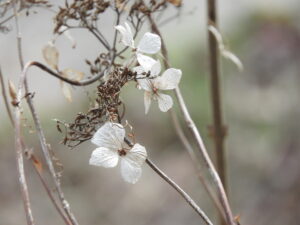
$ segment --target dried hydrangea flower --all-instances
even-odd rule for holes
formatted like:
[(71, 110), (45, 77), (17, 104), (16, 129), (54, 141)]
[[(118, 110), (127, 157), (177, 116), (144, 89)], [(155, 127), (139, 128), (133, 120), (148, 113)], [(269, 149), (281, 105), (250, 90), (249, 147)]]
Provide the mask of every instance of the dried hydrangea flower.
[(136, 53), (136, 56), (138, 61), (140, 65), (147, 64), (150, 59), (151, 61), (151, 58), (143, 54), (155, 54), (159, 52), (161, 48), (161, 38), (156, 34), (150, 33), (148, 32), (144, 34), (144, 35), (137, 46), (136, 48), (135, 46), (133, 36), (130, 26), (125, 21), (124, 25), (125, 24), (124, 26), (120, 25), (116, 26), (115, 28), (120, 32), (122, 37), (121, 40), (124, 45), (129, 47), (133, 49)]
[(144, 74), (144, 79), (142, 76), (138, 81), (139, 87), (145, 90), (144, 95), (145, 114), (147, 114), (149, 110), (152, 100), (157, 100), (158, 102), (159, 109), (164, 112), (168, 111), (172, 107), (173, 103), (171, 96), (161, 93), (161, 90), (170, 90), (175, 89), (178, 85), (180, 81), (182, 74), (181, 70), (172, 68), (167, 69), (161, 76), (157, 76), (160, 74), (161, 70), (160, 62), (154, 60), (145, 66), (139, 66), (134, 68), (138, 75), (143, 76)]
[(131, 148), (126, 148), (126, 144), (124, 143), (125, 133), (125, 129), (121, 124), (109, 122), (106, 122), (94, 135), (91, 141), (99, 147), (94, 150), (89, 161), (89, 164), (97, 166), (101, 166), (107, 168), (111, 168), (117, 166), (119, 159), (120, 161), (121, 175), (125, 181), (133, 184), (137, 182), (141, 175), (142, 171), (141, 167), (146, 160), (147, 154), (145, 147), (137, 143)]

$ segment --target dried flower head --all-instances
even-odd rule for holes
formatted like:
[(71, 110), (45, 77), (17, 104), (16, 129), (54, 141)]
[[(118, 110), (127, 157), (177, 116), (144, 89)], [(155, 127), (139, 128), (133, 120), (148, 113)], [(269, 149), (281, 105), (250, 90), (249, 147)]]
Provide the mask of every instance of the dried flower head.
[(146, 160), (147, 154), (145, 147), (137, 143), (131, 148), (127, 147), (124, 141), (125, 135), (125, 129), (121, 124), (106, 122), (95, 134), (92, 139), (92, 143), (93, 143), (99, 147), (94, 150), (89, 161), (90, 165), (101, 166), (107, 168), (111, 168), (116, 166), (120, 159), (121, 169), (121, 175), (125, 181), (133, 184), (137, 182), (141, 175), (142, 171), (141, 167)]
[(144, 95), (145, 113), (147, 114), (149, 110), (152, 100), (158, 101), (158, 105), (160, 110), (164, 112), (168, 111), (172, 107), (173, 103), (172, 98), (168, 95), (162, 93), (161, 90), (170, 90), (175, 89), (178, 85), (180, 81), (182, 74), (181, 70), (170, 68), (163, 72), (162, 76), (158, 76), (161, 71), (161, 67), (160, 62), (153, 60), (148, 64), (144, 66), (135, 67), (134, 69), (138, 75), (142, 76), (146, 73), (147, 75), (150, 71), (150, 77), (144, 77), (144, 79), (138, 79), (138, 83), (141, 88), (145, 90)]

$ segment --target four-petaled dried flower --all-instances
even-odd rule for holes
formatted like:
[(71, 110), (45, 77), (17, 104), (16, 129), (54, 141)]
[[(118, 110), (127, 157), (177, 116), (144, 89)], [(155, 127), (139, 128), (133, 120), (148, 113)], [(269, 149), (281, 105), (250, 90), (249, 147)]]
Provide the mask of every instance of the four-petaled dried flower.
[(164, 94), (159, 90), (170, 90), (175, 89), (178, 85), (180, 81), (182, 74), (181, 70), (172, 68), (167, 69), (161, 76), (158, 76), (161, 69), (160, 62), (153, 60), (150, 64), (146, 65), (146, 68), (142, 66), (135, 67), (134, 70), (140, 75), (148, 74), (150, 71), (150, 77), (145, 77), (138, 80), (139, 86), (145, 90), (144, 96), (145, 114), (147, 114), (149, 110), (152, 100), (157, 100), (159, 108), (162, 112), (166, 112), (171, 108), (173, 104), (173, 99), (168, 95)]
[(144, 34), (144, 35), (137, 46), (136, 48), (135, 46), (133, 36), (130, 26), (125, 21), (125, 26), (119, 25), (115, 27), (121, 34), (122, 35), (122, 39), (121, 40), (124, 45), (129, 47), (133, 49), (136, 53), (136, 56), (138, 61), (140, 65), (148, 64), (148, 61), (153, 59), (149, 57), (142, 54), (155, 54), (160, 51), (161, 45), (161, 38), (156, 34), (150, 33), (148, 32)]
[(125, 135), (125, 129), (121, 124), (109, 122), (106, 122), (94, 135), (91, 141), (99, 147), (94, 150), (89, 161), (90, 165), (101, 166), (107, 168), (111, 168), (116, 166), (120, 159), (121, 169), (121, 174), (123, 178), (126, 182), (132, 183), (136, 183), (140, 177), (142, 172), (141, 166), (146, 161), (147, 153), (145, 147), (137, 143), (131, 148), (126, 148), (126, 145), (124, 141)]

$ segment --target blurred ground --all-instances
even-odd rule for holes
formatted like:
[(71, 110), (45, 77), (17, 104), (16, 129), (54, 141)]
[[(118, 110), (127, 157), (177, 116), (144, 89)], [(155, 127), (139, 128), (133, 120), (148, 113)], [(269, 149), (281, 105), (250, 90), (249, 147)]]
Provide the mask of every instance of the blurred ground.
[[(300, 220), (300, 153), (299, 90), (300, 78), (300, 39), (299, 14), (300, 6), (297, 1), (222, 1), (219, 5), (219, 15), (221, 30), (232, 51), (240, 57), (244, 64), (245, 70), (240, 74), (228, 60), (222, 60), (223, 104), (226, 123), (229, 128), (227, 146), (228, 171), (231, 203), (235, 213), (241, 215), (241, 224), (298, 225)], [(141, 225), (156, 224), (166, 225), (199, 224), (199, 218), (179, 196), (147, 166), (144, 167), (142, 179), (135, 185), (125, 184), (120, 176), (119, 168), (111, 169), (96, 168), (88, 165), (88, 159), (95, 146), (86, 142), (76, 149), (71, 151), (58, 143), (62, 138), (56, 130), (53, 118), (71, 121), (78, 111), (85, 111), (87, 107), (86, 90), (74, 89), (74, 102), (70, 104), (62, 97), (59, 83), (36, 69), (30, 69), (30, 84), (32, 91), (36, 92), (35, 101), (49, 142), (64, 166), (62, 185), (80, 224), (102, 225), (137, 224)], [(210, 150), (213, 142), (207, 135), (207, 126), (211, 124), (211, 115), (208, 71), (205, 8), (204, 2), (187, 1), (180, 18), (162, 28), (170, 54), (172, 66), (183, 70), (182, 91), (193, 116)], [(212, 218), (216, 218), (213, 206), (195, 176), (195, 172), (188, 155), (183, 148), (174, 132), (168, 114), (163, 114), (153, 105), (148, 116), (144, 116), (143, 98), (140, 92), (129, 86), (123, 98), (127, 104), (127, 118), (133, 125), (139, 142), (146, 146), (151, 159), (190, 194)], [(0, 225), (25, 224), (25, 217), (18, 184), (12, 130), (1, 99), (0, 113)], [(42, 61), (41, 48), (52, 38), (52, 12), (42, 11), (29, 17), (21, 16), (20, 23), (23, 40), (25, 62), (31, 59)], [(82, 62), (84, 58), (93, 59), (99, 51), (94, 45), (93, 39), (84, 32), (73, 31), (79, 46), (73, 51), (68, 40), (59, 39), (58, 45), (61, 53), (60, 64), (62, 68), (69, 67), (88, 73), (88, 69)], [(39, 225), (63, 224), (53, 208), (31, 166), (26, 164), (34, 215)], [(11, 25), (12, 30), (6, 34), (0, 33), (0, 65), (5, 78), (16, 82), (19, 72), (14, 25), (12, 20)], [(28, 133), (27, 139), (38, 152), (38, 141), (34, 133)], [(30, 131), (30, 119), (25, 130)]]

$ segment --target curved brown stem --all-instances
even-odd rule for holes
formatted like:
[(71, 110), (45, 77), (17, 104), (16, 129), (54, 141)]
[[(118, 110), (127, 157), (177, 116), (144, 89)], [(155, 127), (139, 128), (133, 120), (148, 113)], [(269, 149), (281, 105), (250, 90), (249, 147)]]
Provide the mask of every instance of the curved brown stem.
[(58, 79), (75, 86), (86, 86), (91, 84), (97, 81), (103, 77), (106, 71), (110, 69), (104, 70), (99, 74), (96, 76), (95, 77), (80, 81), (69, 79), (65, 77), (63, 77), (59, 74), (53, 71), (49, 68), (43, 64), (39, 62), (35, 61), (29, 61), (24, 68), (25, 77), (28, 70), (31, 66), (35, 66), (41, 69), (51, 75)]

